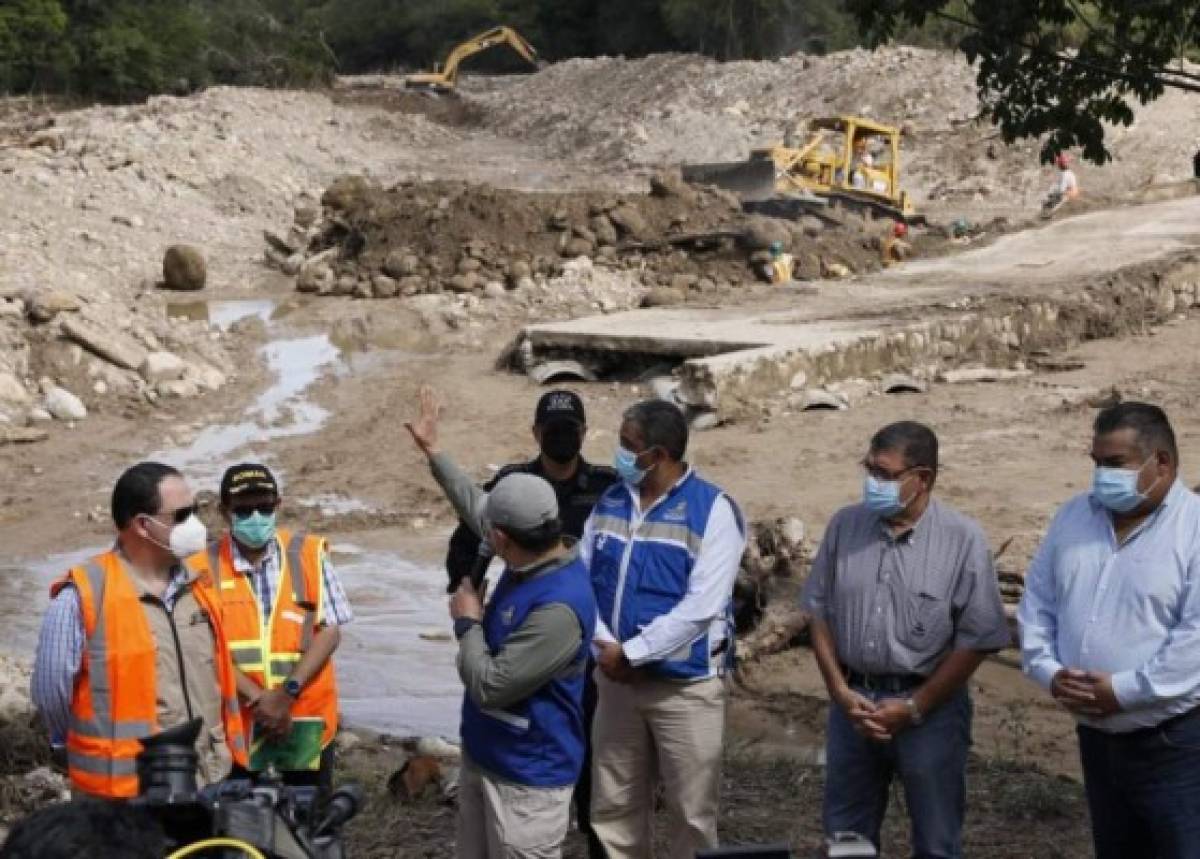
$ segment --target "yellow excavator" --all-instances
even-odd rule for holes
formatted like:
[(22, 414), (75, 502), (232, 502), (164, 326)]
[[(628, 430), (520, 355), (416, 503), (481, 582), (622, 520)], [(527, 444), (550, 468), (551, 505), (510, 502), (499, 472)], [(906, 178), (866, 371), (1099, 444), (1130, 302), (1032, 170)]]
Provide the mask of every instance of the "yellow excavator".
[(442, 67), (431, 72), (416, 73), (405, 76), (405, 87), (441, 93), (453, 92), (456, 86), (459, 66), (465, 59), (497, 45), (507, 44), (517, 53), (532, 65), (539, 66), (536, 50), (516, 31), (506, 26), (499, 26), (477, 35), (459, 44), (451, 51)]
[(786, 143), (752, 151), (747, 161), (683, 166), (683, 178), (692, 183), (714, 185), (738, 193), (746, 210), (782, 217), (796, 217), (806, 212), (842, 206), (854, 210), (870, 210), (875, 214), (906, 222), (920, 221), (908, 194), (900, 188), (900, 130), (855, 115), (818, 118), (810, 123), (810, 139), (798, 146)]

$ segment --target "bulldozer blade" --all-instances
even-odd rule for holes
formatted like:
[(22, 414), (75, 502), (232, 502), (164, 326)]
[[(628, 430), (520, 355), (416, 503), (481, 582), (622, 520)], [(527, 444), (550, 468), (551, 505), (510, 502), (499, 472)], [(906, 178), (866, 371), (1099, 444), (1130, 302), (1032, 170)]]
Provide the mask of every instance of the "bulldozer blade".
[(695, 184), (711, 185), (728, 190), (738, 195), (743, 202), (754, 202), (769, 199), (775, 194), (776, 171), (774, 162), (766, 158), (757, 158), (746, 161), (687, 165), (682, 168), (682, 178), (686, 181)]

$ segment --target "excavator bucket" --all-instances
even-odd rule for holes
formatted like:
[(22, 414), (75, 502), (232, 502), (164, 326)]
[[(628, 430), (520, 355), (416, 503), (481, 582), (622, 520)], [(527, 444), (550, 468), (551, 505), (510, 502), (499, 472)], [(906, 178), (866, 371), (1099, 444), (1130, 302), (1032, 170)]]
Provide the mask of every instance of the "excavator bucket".
[(762, 202), (771, 198), (776, 194), (776, 165), (770, 158), (753, 158), (747, 161), (686, 165), (682, 168), (682, 178), (689, 183), (711, 185), (728, 190), (738, 195), (744, 203)]

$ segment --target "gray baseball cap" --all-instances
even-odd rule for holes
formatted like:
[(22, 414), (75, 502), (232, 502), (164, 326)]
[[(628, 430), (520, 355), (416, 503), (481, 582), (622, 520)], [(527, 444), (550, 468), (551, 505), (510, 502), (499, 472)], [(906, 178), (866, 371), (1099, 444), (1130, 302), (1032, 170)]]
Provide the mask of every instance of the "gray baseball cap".
[(550, 484), (542, 478), (532, 474), (517, 473), (506, 476), (499, 481), (489, 494), (484, 512), (484, 519), (492, 526), (520, 531), (531, 531), (558, 517), (559, 513), (556, 494)]

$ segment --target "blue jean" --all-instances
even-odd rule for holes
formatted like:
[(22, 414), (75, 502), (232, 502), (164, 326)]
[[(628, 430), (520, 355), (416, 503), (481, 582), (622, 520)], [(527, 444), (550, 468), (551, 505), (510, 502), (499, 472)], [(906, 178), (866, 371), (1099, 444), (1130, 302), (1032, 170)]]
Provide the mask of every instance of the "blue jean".
[[(848, 830), (870, 839), (878, 847), (891, 784), (894, 776), (901, 780), (910, 817), (914, 859), (958, 859), (961, 855), (961, 835), (965, 809), (965, 772), (970, 740), (971, 704), (965, 687), (928, 715), (920, 726), (909, 727), (884, 744), (869, 740), (857, 733), (847, 715), (834, 703), (829, 707), (823, 823), (827, 834)], [(900, 696), (855, 689), (859, 694), (876, 701)]]
[(1153, 728), (1126, 734), (1108, 734), (1081, 725), (1078, 729), (1081, 756), (1097, 859), (1200, 859), (1200, 709)]

